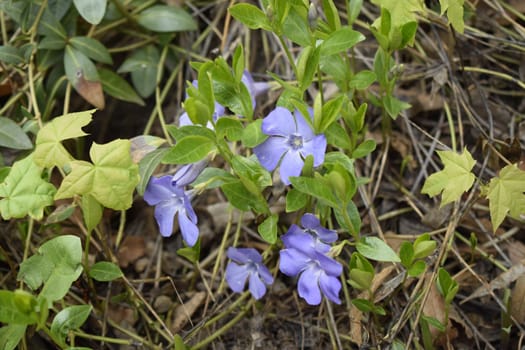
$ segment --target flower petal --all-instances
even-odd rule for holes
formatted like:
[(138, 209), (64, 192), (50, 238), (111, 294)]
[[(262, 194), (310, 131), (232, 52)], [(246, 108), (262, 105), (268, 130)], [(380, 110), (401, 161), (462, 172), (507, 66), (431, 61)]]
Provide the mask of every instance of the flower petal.
[(295, 110), (294, 114), (296, 125), (297, 134), (301, 135), (305, 141), (308, 141), (314, 138), (315, 134), (312, 128), (308, 123), (305, 118), (299, 110)]
[(156, 205), (161, 202), (172, 199), (173, 193), (173, 187), (171, 183), (171, 176), (164, 176), (159, 178), (151, 177), (147, 186), (143, 197), (146, 202), (150, 205)]
[(319, 225), (320, 227), (320, 220), (313, 214), (309, 213), (305, 213), (302, 217), (301, 220), (301, 224), (304, 228), (308, 229), (312, 229), (315, 230)]
[(334, 259), (325, 255), (320, 253), (316, 253), (316, 259), (318, 262), (320, 266), (320, 268), (326, 272), (326, 274), (337, 277), (341, 275), (343, 268), (341, 264)]
[(304, 142), (303, 147), (300, 151), (304, 158), (309, 155), (313, 155), (314, 161), (314, 166), (317, 167), (321, 165), (324, 161), (326, 150), (327, 145), (326, 138), (323, 134), (319, 134), (312, 139)]
[(246, 281), (250, 273), (246, 265), (240, 265), (232, 261), (227, 265), (225, 273), (225, 278), (227, 282), (230, 287), (234, 292), (241, 293), (244, 289)]
[(262, 257), (258, 251), (253, 248), (241, 248), (229, 247), (227, 251), (227, 257), (237, 262), (246, 264), (252, 262), (258, 263), (262, 263)]
[(252, 273), (249, 278), (249, 289), (254, 298), (258, 300), (259, 299), (266, 293), (266, 288), (265, 284), (264, 284), (256, 273)]
[(197, 162), (184, 165), (173, 175), (172, 179), (172, 183), (176, 186), (183, 187), (193, 182), (200, 174), (207, 164), (206, 160)]
[(308, 267), (308, 263), (312, 260), (306, 255), (297, 249), (289, 248), (291, 249), (284, 249), (280, 251), (280, 265), (279, 267), (281, 272), (288, 276), (293, 277), (300, 273), (303, 270)]
[(315, 239), (309, 234), (304, 233), (302, 230), (296, 231), (294, 229), (293, 233), (289, 232), (281, 237), (281, 238), (286, 248), (291, 248), (296, 249), (308, 255), (312, 255), (315, 245)]
[(294, 150), (289, 150), (283, 157), (280, 166), (280, 175), (282, 182), (286, 185), (290, 185), (289, 176), (300, 176), (304, 163), (299, 152)]
[(259, 276), (264, 283), (268, 285), (272, 284), (274, 280), (273, 277), (267, 267), (261, 263), (262, 264), (258, 264), (258, 272)]
[(289, 148), (286, 142), (286, 139), (282, 137), (270, 137), (260, 145), (256, 146), (253, 150), (262, 166), (269, 171), (273, 171), (276, 167), (284, 153), (288, 152)]
[(170, 201), (166, 201), (156, 205), (154, 215), (159, 227), (159, 230), (162, 236), (167, 237), (171, 236), (173, 232), (173, 227), (174, 217), (177, 212), (179, 208)]
[(339, 298), (339, 293), (341, 289), (341, 283), (339, 279), (335, 277), (326, 275), (325, 273), (321, 273), (319, 277), (319, 285), (322, 292), (328, 299), (337, 304), (341, 304), (341, 300)]
[(319, 286), (319, 275), (320, 271), (313, 265), (303, 272), (299, 278), (298, 283), (298, 291), (300, 296), (305, 299), (306, 302), (311, 305), (319, 305), (321, 301), (321, 294)]
[(274, 136), (281, 136), (286, 137), (293, 134), (296, 134), (296, 127), (293, 121), (294, 121), (292, 113), (287, 109), (283, 107), (277, 107), (272, 111), (263, 119), (262, 126), (262, 130), (264, 134)]
[(192, 221), (187, 216), (185, 211), (179, 211), (178, 218), (181, 233), (184, 240), (188, 246), (193, 247), (198, 240), (199, 232), (198, 226)]

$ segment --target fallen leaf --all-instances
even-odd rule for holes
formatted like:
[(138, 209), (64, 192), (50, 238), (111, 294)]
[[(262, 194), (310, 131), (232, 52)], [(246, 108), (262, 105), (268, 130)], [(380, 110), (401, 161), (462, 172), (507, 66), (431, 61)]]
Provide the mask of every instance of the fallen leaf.
[(145, 254), (145, 249), (146, 247), (143, 236), (126, 236), (124, 240), (120, 246), (118, 253), (117, 252), (119, 266), (124, 268), (128, 267), (130, 263), (132, 263)]
[(191, 318), (195, 312), (202, 304), (206, 297), (206, 292), (196, 292), (191, 298), (188, 302), (182, 304), (177, 306), (174, 313), (173, 321), (170, 328), (174, 334), (178, 333)]
[(76, 91), (88, 102), (98, 109), (103, 110), (105, 107), (105, 100), (101, 83), (99, 82), (85, 80), (83, 76), (79, 76), (77, 84), (74, 86)]
[(493, 291), (497, 289), (506, 288), (513, 282), (525, 274), (525, 265), (523, 261), (518, 264), (513, 266), (508, 270), (502, 273), (494, 279), (486, 286), (482, 286), (478, 288), (469, 296), (461, 301), (462, 304), (472, 299), (482, 297), (488, 295)]
[(511, 298), (511, 307), (510, 311), (512, 316), (521, 324), (525, 323), (525, 275), (521, 275), (518, 279), (512, 291)]

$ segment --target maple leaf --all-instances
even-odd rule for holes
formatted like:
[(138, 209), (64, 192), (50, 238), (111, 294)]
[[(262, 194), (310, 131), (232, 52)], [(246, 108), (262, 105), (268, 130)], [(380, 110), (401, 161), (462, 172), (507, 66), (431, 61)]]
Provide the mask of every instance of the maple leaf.
[(42, 167), (51, 168), (55, 166), (62, 167), (71, 161), (73, 158), (60, 142), (64, 140), (80, 137), (88, 135), (80, 129), (90, 123), (95, 110), (67, 114), (56, 118), (47, 124), (38, 132), (36, 140), (36, 147), (33, 158), (36, 164)]
[(392, 27), (399, 27), (406, 23), (416, 21), (416, 12), (425, 12), (426, 10), (423, 0), (372, 0), (372, 4), (373, 3), (381, 7), (386, 8), (390, 12), (391, 18)]
[(441, 207), (460, 198), (463, 193), (471, 188), (475, 179), (475, 175), (471, 171), (476, 162), (466, 148), (462, 154), (451, 151), (436, 151), (445, 167), (442, 170), (433, 174), (427, 178), (421, 192), (432, 197), (442, 192), (442, 198)]
[(464, 14), (464, 10), (463, 6), (464, 4), (464, 0), (440, 0), (441, 14), (442, 15), (447, 11), (447, 17), (450, 23), (455, 30), (461, 33), (465, 32), (464, 31), (464, 20), (463, 18)]
[(525, 171), (520, 170), (516, 164), (506, 166), (500, 171), (499, 176), (491, 179), (485, 196), (489, 199), (489, 206), (491, 219), (494, 232), (499, 227), (508, 213), (511, 217), (518, 218), (525, 213)]

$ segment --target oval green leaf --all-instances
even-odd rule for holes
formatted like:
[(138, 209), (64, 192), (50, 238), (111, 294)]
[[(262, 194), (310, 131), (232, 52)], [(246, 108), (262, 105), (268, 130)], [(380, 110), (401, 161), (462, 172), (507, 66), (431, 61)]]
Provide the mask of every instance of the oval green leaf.
[(196, 162), (207, 156), (215, 147), (214, 142), (208, 138), (203, 136), (187, 136), (177, 142), (163, 158), (163, 163), (174, 164), (187, 164)]
[(110, 70), (101, 67), (98, 71), (99, 75), (102, 85), (104, 91), (108, 94), (118, 99), (129, 102), (135, 103), (142, 106), (145, 104), (143, 100), (131, 86), (129, 83), (117, 74)]
[(356, 245), (357, 251), (367, 258), (377, 261), (390, 262), (400, 262), (400, 259), (390, 246), (382, 240), (377, 237), (363, 237)]
[(113, 263), (104, 261), (102, 261), (94, 264), (89, 271), (89, 276), (94, 279), (101, 282), (106, 282), (114, 280), (123, 276), (123, 273), (119, 267)]
[(75, 6), (81, 16), (88, 22), (94, 25), (98, 25), (104, 16), (106, 10), (107, 0), (73, 0)]
[(9, 148), (14, 149), (31, 149), (33, 146), (30, 139), (22, 129), (13, 121), (9, 119), (4, 117), (0, 117), (0, 146)]
[(137, 20), (139, 24), (148, 29), (157, 32), (167, 32), (186, 31), (197, 30), (197, 24), (191, 15), (183, 9), (178, 7), (163, 5), (155, 5), (145, 10), (140, 13)]

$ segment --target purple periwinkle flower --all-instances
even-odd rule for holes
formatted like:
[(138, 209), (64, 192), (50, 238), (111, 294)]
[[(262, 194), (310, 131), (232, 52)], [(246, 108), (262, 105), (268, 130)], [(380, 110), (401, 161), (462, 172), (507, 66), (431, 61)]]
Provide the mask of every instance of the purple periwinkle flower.
[(226, 268), (225, 277), (228, 284), (233, 291), (239, 293), (244, 291), (246, 281), (248, 279), (249, 289), (254, 298), (258, 300), (266, 293), (266, 286), (273, 283), (273, 277), (267, 267), (263, 264), (262, 257), (254, 248), (239, 248), (229, 247), (226, 255), (231, 259)]
[(172, 177), (172, 183), (176, 186), (183, 187), (192, 183), (200, 174), (206, 166), (208, 161), (203, 160), (198, 162), (183, 165)]
[(269, 171), (273, 171), (280, 162), (280, 175), (284, 184), (290, 185), (289, 176), (299, 176), (304, 164), (304, 160), (308, 155), (312, 155), (314, 160), (314, 166), (318, 166), (323, 163), (326, 149), (326, 137), (322, 134), (316, 135), (302, 114), (297, 110), (293, 115), (288, 109), (281, 107), (277, 107), (262, 121), (262, 132), (269, 136), (262, 144), (254, 148), (254, 152), (258, 158), (263, 167)]
[(312, 242), (314, 244), (313, 248), (322, 253), (327, 253), (330, 249), (330, 244), (336, 241), (338, 237), (336, 231), (325, 228), (321, 225), (319, 219), (314, 215), (310, 213), (305, 213), (301, 219), (302, 228), (294, 224), (291, 226), (286, 234), (282, 236), (282, 240), (286, 248), (301, 248), (292, 246), (294, 241), (289, 239), (292, 235), (309, 235), (314, 238)]
[(197, 217), (191, 205), (191, 201), (190, 197), (183, 187), (175, 185), (172, 181), (172, 176), (167, 175), (159, 178), (151, 177), (144, 194), (144, 200), (150, 205), (155, 207), (155, 218), (158, 224), (161, 235), (167, 237), (171, 236), (173, 229), (174, 218), (177, 214), (180, 230), (183, 238), (188, 246), (194, 246), (198, 238), (199, 232), (197, 225)]
[(287, 248), (280, 251), (280, 271), (291, 277), (299, 276), (298, 283), (298, 290), (299, 294), (309, 305), (316, 305), (320, 304), (323, 295), (335, 303), (340, 304), (339, 293), (342, 286), (338, 277), (342, 274), (342, 265), (334, 259), (315, 249), (316, 245), (315, 239), (312, 235), (306, 234), (295, 234), (288, 237), (288, 245), (292, 248)]

